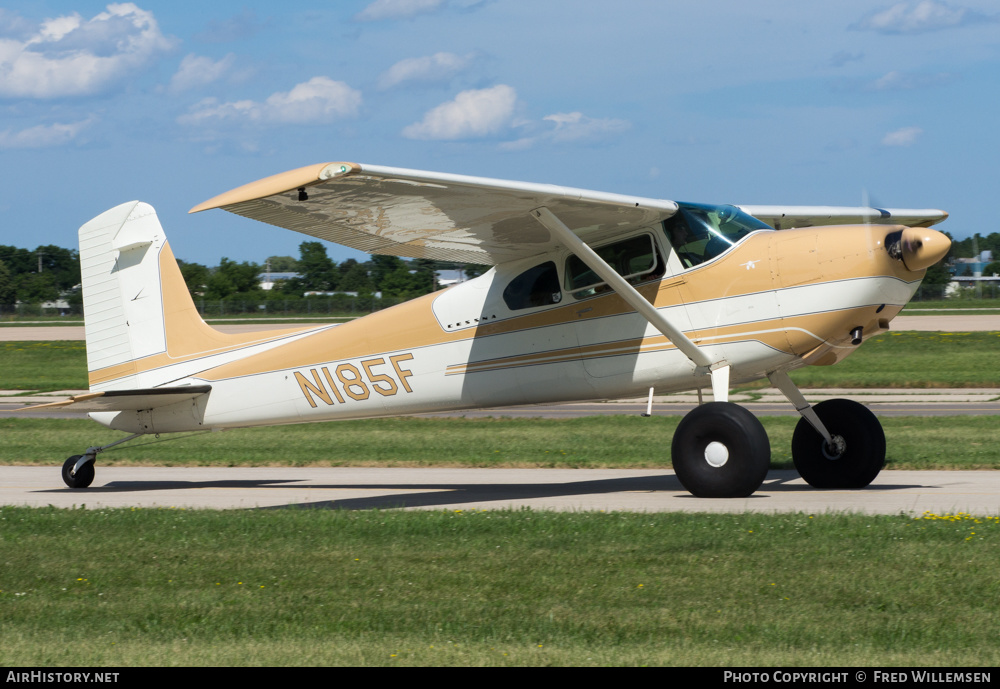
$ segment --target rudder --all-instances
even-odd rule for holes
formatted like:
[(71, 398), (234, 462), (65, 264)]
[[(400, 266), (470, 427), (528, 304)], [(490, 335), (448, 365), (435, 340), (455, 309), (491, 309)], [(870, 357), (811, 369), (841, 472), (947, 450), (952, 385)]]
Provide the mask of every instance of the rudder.
[[(129, 389), (138, 387), (135, 360), (165, 351), (166, 347), (159, 255), (167, 240), (154, 210), (150, 205), (135, 201), (120, 205), (103, 213), (82, 226), (79, 231), (80, 254), (88, 365), (92, 389)], [(94, 374), (102, 370), (103, 384), (95, 384)]]

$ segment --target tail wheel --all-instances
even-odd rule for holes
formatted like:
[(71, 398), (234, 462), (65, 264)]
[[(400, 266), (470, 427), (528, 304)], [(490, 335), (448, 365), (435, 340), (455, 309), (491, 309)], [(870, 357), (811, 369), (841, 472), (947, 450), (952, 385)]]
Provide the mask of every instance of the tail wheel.
[(65, 462), (62, 469), (62, 477), (67, 486), (71, 488), (85, 488), (91, 485), (95, 477), (95, 470), (94, 461), (89, 461), (82, 466), (72, 475), (72, 471), (81, 456), (77, 455), (68, 458)]
[(818, 488), (860, 489), (870, 484), (877, 476), (885, 464), (886, 444), (883, 430), (876, 416), (865, 406), (848, 399), (830, 399), (812, 407), (834, 439), (833, 445), (829, 444), (804, 418), (799, 421), (793, 434), (792, 445), (793, 462), (803, 479), (812, 486)]
[(764, 481), (770, 462), (770, 447), (767, 435), (759, 420), (749, 411), (738, 405), (726, 402), (712, 402), (697, 407), (686, 415), (678, 426), (672, 441), (672, 464), (678, 479), (687, 491), (698, 497), (746, 497), (755, 492)]

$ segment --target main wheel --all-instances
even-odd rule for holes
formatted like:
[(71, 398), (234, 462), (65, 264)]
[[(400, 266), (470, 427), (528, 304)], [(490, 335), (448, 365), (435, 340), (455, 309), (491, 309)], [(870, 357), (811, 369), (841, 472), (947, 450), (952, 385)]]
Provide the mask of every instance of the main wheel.
[(845, 399), (830, 399), (812, 407), (834, 439), (832, 448), (805, 418), (800, 419), (793, 434), (792, 445), (793, 462), (803, 479), (812, 486), (818, 488), (859, 489), (871, 484), (885, 464), (886, 442), (880, 422), (868, 408), (854, 401)]
[(65, 462), (62, 469), (62, 477), (67, 486), (71, 488), (85, 488), (91, 485), (95, 476), (95, 470), (94, 461), (87, 462), (77, 471), (75, 475), (71, 475), (71, 471), (81, 457), (79, 454), (68, 458)]
[(698, 497), (746, 497), (755, 492), (764, 481), (770, 462), (770, 447), (767, 435), (759, 420), (749, 411), (738, 405), (726, 402), (712, 402), (697, 407), (686, 415), (679, 424), (672, 440), (672, 464), (678, 479), (687, 491)]

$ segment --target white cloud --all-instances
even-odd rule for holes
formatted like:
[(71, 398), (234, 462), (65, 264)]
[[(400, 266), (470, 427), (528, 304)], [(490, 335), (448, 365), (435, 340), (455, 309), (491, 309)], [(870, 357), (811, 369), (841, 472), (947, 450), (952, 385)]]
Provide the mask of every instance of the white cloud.
[(912, 126), (902, 128), (889, 133), (884, 136), (881, 142), (883, 146), (902, 147), (907, 147), (913, 144), (916, 140), (924, 131), (918, 127)]
[(406, 82), (444, 82), (468, 66), (476, 56), (472, 53), (462, 56), (451, 53), (440, 52), (430, 56), (404, 59), (396, 63), (379, 77), (378, 83), (379, 89), (388, 89)]
[(542, 119), (555, 123), (556, 127), (551, 134), (552, 141), (560, 141), (592, 140), (623, 132), (630, 127), (630, 123), (624, 120), (616, 119), (596, 119), (587, 117), (578, 111), (571, 113), (559, 113), (547, 116)]
[(235, 61), (235, 56), (231, 53), (220, 60), (215, 61), (208, 57), (191, 54), (184, 57), (178, 70), (173, 76), (167, 90), (171, 93), (178, 93), (205, 86), (222, 78), (226, 73), (230, 71)]
[(162, 35), (152, 13), (141, 9), (132, 3), (108, 4), (105, 11), (86, 21), (76, 13), (46, 20), (31, 33), (20, 39), (0, 39), (0, 97), (51, 98), (94, 94), (103, 90), (143, 67), (155, 56), (170, 49), (174, 41)]
[(200, 125), (226, 121), (232, 121), (262, 124), (319, 124), (357, 115), (362, 102), (362, 94), (343, 82), (320, 76), (294, 86), (290, 91), (274, 93), (263, 102), (246, 100), (221, 103), (215, 98), (206, 99), (193, 106), (190, 113), (177, 119), (181, 124)]
[(414, 139), (452, 140), (483, 137), (495, 134), (510, 126), (517, 100), (515, 88), (502, 84), (491, 88), (465, 91), (458, 94), (454, 100), (442, 104), (427, 112), (421, 122), (410, 125), (403, 130), (403, 136)]
[(356, 21), (378, 21), (388, 19), (406, 19), (424, 13), (432, 12), (438, 9), (444, 4), (444, 0), (376, 0), (355, 16)]
[(954, 76), (946, 73), (932, 74), (927, 74), (892, 71), (882, 77), (866, 85), (865, 90), (872, 91), (888, 91), (913, 90), (946, 84), (954, 80)]
[(864, 53), (858, 52), (850, 52), (842, 50), (836, 53), (831, 57), (830, 62), (831, 66), (836, 67), (841, 67), (853, 62), (861, 61), (865, 57)]
[(0, 149), (9, 149), (42, 148), (58, 146), (71, 142), (86, 127), (92, 122), (92, 117), (85, 120), (68, 124), (56, 123), (49, 125), (39, 125), (15, 132), (10, 129), (0, 132)]
[(889, 34), (913, 34), (951, 28), (979, 23), (996, 21), (994, 17), (989, 17), (966, 7), (956, 6), (934, 0), (922, 0), (918, 2), (899, 2), (886, 9), (872, 13), (857, 23), (852, 28), (874, 31)]
[[(599, 141), (627, 131), (632, 124), (625, 120), (609, 118), (599, 119), (588, 117), (579, 112), (571, 113), (557, 113), (543, 117), (543, 122), (549, 122), (555, 125), (537, 134), (506, 143), (501, 146), (504, 150), (524, 150), (539, 144), (550, 143), (585, 142)], [(533, 127), (532, 123), (525, 123), (525, 126)]]

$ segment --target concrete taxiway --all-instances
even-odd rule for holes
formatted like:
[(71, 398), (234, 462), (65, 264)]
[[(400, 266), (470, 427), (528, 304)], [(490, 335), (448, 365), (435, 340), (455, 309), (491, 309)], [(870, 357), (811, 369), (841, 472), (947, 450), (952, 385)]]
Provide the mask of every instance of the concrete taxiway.
[(794, 471), (772, 471), (757, 493), (744, 499), (698, 499), (685, 492), (671, 470), (372, 468), (188, 468), (98, 467), (96, 481), (89, 489), (71, 490), (63, 486), (58, 467), (0, 467), (0, 504), (94, 509), (115, 507), (243, 509), (280, 508), (481, 510), (532, 508), (537, 510), (658, 512), (665, 511), (726, 513), (739, 512), (802, 512), (812, 514), (835, 512), (919, 515), (929, 511), (938, 514), (963, 512), (986, 516), (1000, 515), (1000, 471), (884, 471), (871, 486), (861, 490), (815, 490), (806, 485)]

